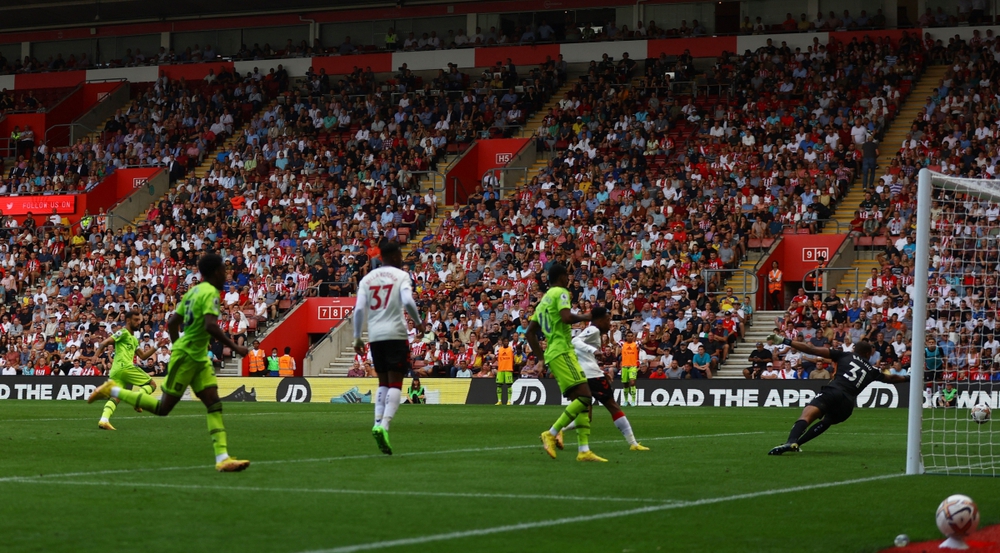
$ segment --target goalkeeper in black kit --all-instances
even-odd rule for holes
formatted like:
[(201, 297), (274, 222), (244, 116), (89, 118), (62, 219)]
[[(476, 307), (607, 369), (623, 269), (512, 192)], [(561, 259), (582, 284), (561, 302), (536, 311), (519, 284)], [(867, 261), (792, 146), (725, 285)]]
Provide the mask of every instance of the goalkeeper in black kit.
[[(851, 415), (856, 404), (857, 397), (867, 386), (876, 381), (892, 383), (906, 382), (905, 376), (886, 375), (866, 361), (873, 354), (873, 347), (868, 341), (862, 341), (856, 344), (853, 353), (835, 349), (816, 347), (806, 342), (792, 341), (772, 333), (768, 338), (773, 343), (782, 343), (803, 353), (831, 360), (836, 365), (836, 375), (830, 383), (822, 387), (819, 394), (804, 408), (800, 417), (793, 426), (786, 443), (775, 447), (769, 451), (769, 455), (781, 455), (787, 452), (799, 452), (800, 446), (817, 437), (833, 425), (846, 421)], [(810, 426), (816, 420), (820, 421)]]

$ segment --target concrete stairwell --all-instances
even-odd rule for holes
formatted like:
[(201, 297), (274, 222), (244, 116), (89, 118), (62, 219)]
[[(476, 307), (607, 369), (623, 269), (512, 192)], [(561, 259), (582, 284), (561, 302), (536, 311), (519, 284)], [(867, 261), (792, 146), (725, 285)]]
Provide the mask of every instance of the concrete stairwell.
[[(353, 366), (355, 354), (352, 346), (348, 344), (337, 355), (334, 359), (330, 361), (328, 365), (323, 367), (320, 372), (320, 376), (325, 376), (346, 377)], [(367, 344), (367, 332), (363, 332), (362, 338)]]
[[(919, 112), (923, 107), (932, 90), (937, 87), (947, 70), (947, 66), (930, 66), (916, 83), (891, 124), (890, 124), (878, 146), (879, 154), (876, 178), (883, 176), (890, 166)], [(824, 234), (848, 233), (856, 210), (864, 197), (864, 190), (859, 176), (858, 181), (852, 186), (848, 193), (839, 203), (832, 217), (839, 224), (827, 224), (823, 231)]]
[(784, 315), (784, 311), (756, 311), (752, 317), (753, 325), (746, 328), (745, 341), (737, 343), (724, 364), (719, 369), (714, 378), (735, 379), (744, 379), (742, 370), (750, 366), (748, 359), (750, 352), (754, 349), (757, 342), (766, 342), (766, 337), (773, 332), (775, 319)]
[[(947, 66), (930, 66), (914, 87), (893, 122), (888, 128), (879, 145), (879, 158), (876, 178), (883, 176), (898, 152), (917, 115), (926, 103), (926, 99), (937, 86), (947, 70)], [(880, 265), (874, 258), (874, 254), (869, 251), (859, 251), (856, 259), (848, 270), (844, 272), (838, 282), (828, 282), (826, 286), (835, 285), (839, 291), (851, 290), (854, 298), (858, 296), (873, 268), (881, 269)], [(839, 205), (833, 217), (840, 223), (840, 233), (847, 233), (855, 212), (864, 198), (864, 188), (856, 183)], [(837, 233), (837, 225), (828, 225), (824, 230), (825, 234)]]

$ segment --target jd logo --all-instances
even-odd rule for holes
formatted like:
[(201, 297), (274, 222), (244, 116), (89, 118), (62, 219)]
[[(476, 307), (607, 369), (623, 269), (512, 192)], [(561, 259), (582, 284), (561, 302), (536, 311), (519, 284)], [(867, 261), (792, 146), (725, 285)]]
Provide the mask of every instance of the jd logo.
[(514, 399), (513, 403), (517, 405), (546, 405), (546, 392), (542, 383), (536, 379), (518, 379), (513, 384), (511, 388), (511, 394)]
[(899, 400), (897, 391), (895, 387), (891, 385), (883, 383), (875, 382), (870, 385), (857, 396), (857, 406), (864, 407), (894, 408), (898, 407)]
[(310, 402), (311, 398), (311, 389), (308, 381), (304, 378), (283, 378), (279, 383), (276, 392), (276, 398), (279, 402), (302, 403)]

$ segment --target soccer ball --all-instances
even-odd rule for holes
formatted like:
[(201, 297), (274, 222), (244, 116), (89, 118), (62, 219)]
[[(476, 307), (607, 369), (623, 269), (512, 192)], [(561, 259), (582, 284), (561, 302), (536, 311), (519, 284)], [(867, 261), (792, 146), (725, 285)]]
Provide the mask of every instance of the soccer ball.
[(902, 534), (896, 537), (894, 542), (895, 546), (899, 548), (906, 547), (910, 541), (908, 535)]
[(984, 403), (981, 403), (974, 406), (971, 410), (970, 415), (973, 421), (979, 424), (983, 424), (990, 421), (991, 413), (990, 407)]
[(957, 494), (948, 497), (939, 506), (936, 513), (936, 522), (939, 529), (946, 537), (950, 538), (954, 537), (961, 538), (976, 530), (979, 523), (979, 513), (977, 507), (972, 499), (964, 495)]

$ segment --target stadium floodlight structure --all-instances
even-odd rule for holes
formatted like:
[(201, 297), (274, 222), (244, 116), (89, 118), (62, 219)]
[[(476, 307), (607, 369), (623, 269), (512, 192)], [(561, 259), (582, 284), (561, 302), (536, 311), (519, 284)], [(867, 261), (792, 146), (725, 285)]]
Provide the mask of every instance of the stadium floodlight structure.
[[(955, 383), (957, 394), (951, 407), (939, 407), (945, 381), (955, 377), (941, 370), (941, 353), (926, 354), (925, 343), (928, 336), (948, 338), (966, 359), (985, 361), (980, 367), (990, 366), (995, 350), (987, 360), (980, 345), (989, 332), (984, 328), (993, 327), (1000, 336), (1000, 322), (980, 321), (1000, 286), (995, 280), (1000, 273), (1000, 216), (1000, 180), (958, 178), (922, 169), (918, 176), (916, 229), (913, 290), (913, 310), (906, 474), (934, 473), (997, 476), (1000, 472), (1000, 434), (992, 430), (993, 423), (977, 424), (970, 416), (970, 407), (983, 402), (996, 409), (1000, 382), (991, 382), (988, 376)], [(940, 291), (956, 289), (955, 297), (948, 297)], [(929, 356), (933, 367), (927, 366)]]

